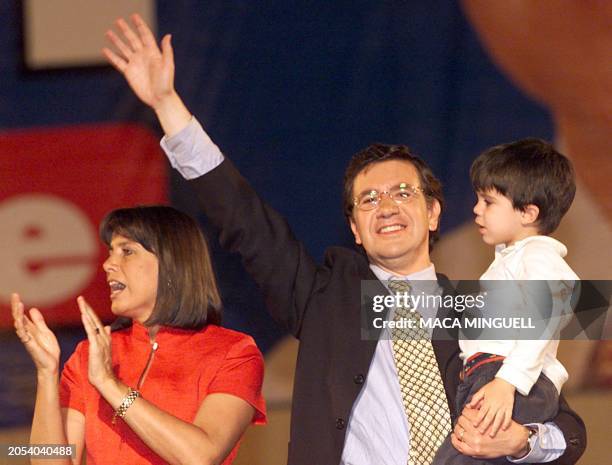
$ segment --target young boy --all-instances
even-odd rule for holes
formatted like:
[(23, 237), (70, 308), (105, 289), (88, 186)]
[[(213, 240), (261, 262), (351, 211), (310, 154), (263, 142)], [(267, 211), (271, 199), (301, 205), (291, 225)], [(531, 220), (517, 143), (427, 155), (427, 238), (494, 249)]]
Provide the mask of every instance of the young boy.
[[(568, 251), (563, 244), (549, 236), (556, 228), (573, 201), (575, 190), (574, 175), (571, 162), (546, 142), (531, 138), (493, 147), (480, 155), (472, 165), (470, 173), (473, 186), (477, 194), (477, 202), (474, 208), (475, 220), (484, 243), (495, 246), (495, 259), (480, 280), (554, 280), (554, 285), (567, 287), (564, 295), (571, 294), (573, 282), (579, 279), (563, 258)], [(556, 357), (559, 340), (459, 340), (464, 362), (463, 379), (457, 394), (458, 413), (466, 406), (480, 409), (474, 426), (494, 437), (500, 427), (506, 430), (513, 419), (521, 424), (544, 423), (554, 417), (558, 408), (558, 397), (562, 386), (569, 376)], [(487, 463), (461, 454), (452, 445), (449, 436), (440, 448), (434, 461), (436, 465)], [(538, 429), (534, 427), (530, 429), (529, 445), (533, 446)]]

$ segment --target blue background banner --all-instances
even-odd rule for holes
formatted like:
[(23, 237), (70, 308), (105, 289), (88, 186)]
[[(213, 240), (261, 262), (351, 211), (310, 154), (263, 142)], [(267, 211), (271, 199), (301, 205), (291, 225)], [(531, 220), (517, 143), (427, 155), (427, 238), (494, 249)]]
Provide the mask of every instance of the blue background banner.
[[(441, 224), (444, 233), (472, 217), (473, 196), (467, 171), (473, 158), (487, 146), (529, 136), (551, 138), (553, 128), (545, 110), (526, 98), (493, 66), (455, 1), (407, 2), (211, 1), (177, 0), (157, 2), (159, 33), (172, 33), (176, 62), (176, 88), (224, 153), (231, 157), (256, 190), (284, 215), (313, 256), (321, 258), (325, 247), (332, 244), (351, 246), (353, 241), (341, 211), (342, 172), (352, 154), (373, 142), (406, 144), (428, 161), (443, 182), (448, 205)], [(133, 96), (122, 76), (109, 67), (31, 72), (22, 65), (22, 32), (19, 2), (1, 2), (0, 55), (0, 128), (4, 130), (35, 127), (52, 127), (105, 122), (138, 122), (161, 134), (153, 114)], [(210, 239), (226, 309), (226, 326), (252, 333), (264, 352), (284, 333), (266, 315), (257, 289), (242, 269), (239, 258), (219, 250), (213, 230), (199, 217)], [(21, 407), (33, 400), (33, 389), (20, 389), (33, 384), (33, 367), (15, 337), (9, 332), (2, 335), (0, 391), (1, 427), (30, 421)], [(198, 210), (188, 186), (173, 172), (170, 177), (171, 201), (177, 207), (198, 217)], [(64, 353), (70, 353), (83, 332), (80, 328), (64, 331)], [(113, 176), (113, 165), (102, 176)]]

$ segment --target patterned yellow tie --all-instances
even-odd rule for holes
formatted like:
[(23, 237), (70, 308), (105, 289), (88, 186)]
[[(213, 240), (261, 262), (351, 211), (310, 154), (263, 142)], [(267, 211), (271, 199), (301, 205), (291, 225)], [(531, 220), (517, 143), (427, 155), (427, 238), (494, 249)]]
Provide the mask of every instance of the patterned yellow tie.
[[(430, 465), (437, 450), (451, 430), (451, 419), (443, 383), (428, 332), (418, 324), (422, 316), (417, 312), (402, 306), (396, 308), (394, 320), (411, 319), (415, 322), (414, 328), (394, 328), (392, 332), (394, 357), (399, 379), (403, 402), (408, 419), (410, 431), (410, 441), (408, 465)], [(404, 280), (390, 280), (387, 285), (393, 292), (402, 294), (410, 292), (410, 285)]]

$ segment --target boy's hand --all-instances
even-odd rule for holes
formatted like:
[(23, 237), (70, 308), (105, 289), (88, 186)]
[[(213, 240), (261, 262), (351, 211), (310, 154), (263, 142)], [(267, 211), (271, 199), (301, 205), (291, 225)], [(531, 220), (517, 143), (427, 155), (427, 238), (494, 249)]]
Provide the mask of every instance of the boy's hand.
[(489, 431), (490, 437), (494, 437), (501, 427), (504, 430), (508, 429), (511, 423), (515, 392), (515, 386), (500, 378), (496, 378), (484, 386), (475, 394), (467, 405), (468, 408), (480, 408), (477, 417), (473, 424), (476, 429), (477, 427), (482, 435), (491, 427)]

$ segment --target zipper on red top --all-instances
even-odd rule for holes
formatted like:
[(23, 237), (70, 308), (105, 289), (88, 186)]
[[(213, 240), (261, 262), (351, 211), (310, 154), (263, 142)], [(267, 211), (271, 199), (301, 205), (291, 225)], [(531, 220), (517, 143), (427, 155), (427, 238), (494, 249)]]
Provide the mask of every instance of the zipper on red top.
[(155, 356), (155, 353), (158, 349), (159, 345), (153, 338), (151, 341), (151, 349), (148, 358), (147, 362), (141, 374), (138, 382), (135, 390), (140, 390), (144, 382), (152, 364)]

